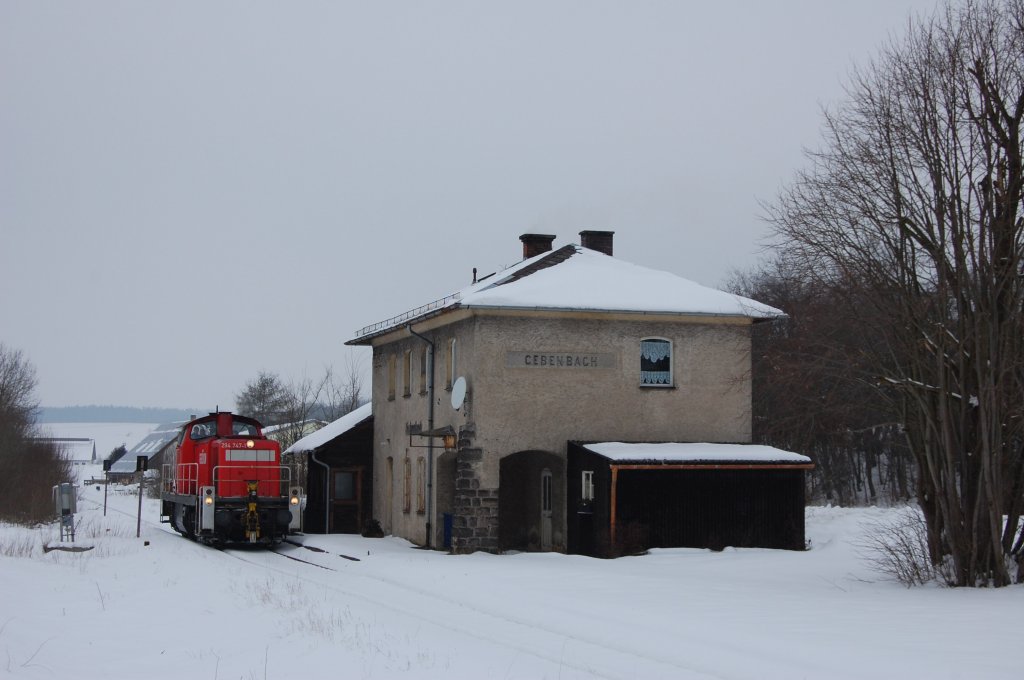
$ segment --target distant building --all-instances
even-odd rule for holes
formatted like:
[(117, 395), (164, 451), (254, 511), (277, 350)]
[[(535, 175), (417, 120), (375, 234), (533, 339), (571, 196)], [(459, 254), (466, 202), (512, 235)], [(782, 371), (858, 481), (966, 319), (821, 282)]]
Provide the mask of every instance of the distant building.
[(97, 462), (96, 445), (93, 438), (56, 437), (34, 437), (33, 441), (55, 444), (59, 449), (63, 457), (74, 465), (82, 465), (93, 464)]
[(137, 468), (137, 460), (139, 456), (145, 456), (147, 460), (147, 467), (151, 470), (159, 470), (163, 462), (167, 451), (174, 448), (184, 422), (179, 422), (163, 424), (159, 426), (131, 448), (119, 459), (111, 465), (110, 474), (112, 478), (127, 477), (133, 475)]
[[(588, 452), (586, 442), (745, 444), (751, 441), (751, 325), (783, 315), (772, 307), (613, 258), (613, 232), (583, 231), (580, 243), (552, 250), (553, 235), (523, 234), (523, 262), (477, 280), (462, 291), (361, 330), (349, 344), (373, 348), (372, 413), (373, 514), (387, 532), (424, 545), (458, 550), (554, 550), (609, 554), (656, 545), (688, 545), (737, 540), (738, 534), (670, 530), (669, 525), (687, 522), (682, 504), (671, 505), (671, 516), (643, 511), (644, 494), (665, 499), (695, 488), (697, 473), (711, 473), (719, 495), (707, 499), (706, 511), (725, 516), (733, 505), (785, 513), (786, 547), (803, 546), (803, 472), (810, 460), (784, 451), (753, 457), (753, 449), (736, 447), (723, 459), (723, 449), (709, 446), (695, 458), (657, 467), (639, 450), (597, 466), (601, 448)], [(741, 537), (744, 545), (781, 544), (764, 536)], [(626, 520), (636, 545), (625, 543)], [(647, 466), (626, 471), (626, 464)]]
[(286, 447), (306, 436), (324, 427), (327, 423), (319, 420), (309, 419), (300, 422), (269, 425), (262, 428), (263, 435), (268, 438), (276, 441)]

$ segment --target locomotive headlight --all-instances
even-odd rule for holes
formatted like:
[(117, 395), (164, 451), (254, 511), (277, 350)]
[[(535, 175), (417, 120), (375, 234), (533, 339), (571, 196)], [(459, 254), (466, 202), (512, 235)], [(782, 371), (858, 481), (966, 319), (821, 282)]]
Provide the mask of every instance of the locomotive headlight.
[(205, 505), (210, 506), (214, 505), (213, 504), (213, 497), (211, 496), (205, 496), (204, 501)]
[(298, 497), (293, 495), (290, 499), (290, 505), (295, 506), (299, 505), (299, 499)]
[(251, 440), (247, 440), (246, 445), (247, 448), (250, 449), (254, 448), (255, 444), (253, 440), (249, 439)]

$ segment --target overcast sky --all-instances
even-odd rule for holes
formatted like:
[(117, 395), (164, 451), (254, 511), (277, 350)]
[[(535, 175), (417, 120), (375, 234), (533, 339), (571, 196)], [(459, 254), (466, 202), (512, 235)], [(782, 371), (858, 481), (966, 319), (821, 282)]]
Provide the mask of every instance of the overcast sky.
[(556, 233), (555, 247), (576, 241), (582, 229), (614, 230), (616, 256), (714, 286), (756, 262), (767, 232), (758, 201), (770, 201), (803, 162), (802, 149), (818, 144), (822, 106), (838, 102), (851, 65), (866, 62), (888, 36), (901, 34), (910, 12), (931, 11), (935, 0), (736, 2), (165, 2), (0, 1), (0, 343), (24, 350), (37, 369), (43, 405), (113, 404), (231, 409), (234, 394), (261, 369), (297, 379), (366, 355), (343, 345), (357, 329), (467, 286), (473, 266), (485, 274), (520, 260), (522, 232)]

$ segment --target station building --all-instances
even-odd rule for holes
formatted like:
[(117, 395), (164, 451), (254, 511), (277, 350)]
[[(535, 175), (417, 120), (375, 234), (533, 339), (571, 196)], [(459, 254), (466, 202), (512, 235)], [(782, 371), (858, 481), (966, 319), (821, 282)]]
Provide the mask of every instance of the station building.
[(503, 271), (476, 279), (464, 290), (360, 330), (348, 344), (372, 347), (372, 441), (364, 442), (373, 480), (364, 500), (386, 533), (404, 537), (420, 545), (457, 551), (553, 550), (607, 556), (651, 547), (737, 545), (803, 548), (803, 471), (811, 466), (808, 458), (766, 447), (747, 447), (751, 439), (751, 325), (783, 316), (779, 310), (666, 273), (631, 264), (613, 257), (613, 231), (582, 231), (579, 243), (553, 249), (554, 235), (523, 234), (523, 260)]

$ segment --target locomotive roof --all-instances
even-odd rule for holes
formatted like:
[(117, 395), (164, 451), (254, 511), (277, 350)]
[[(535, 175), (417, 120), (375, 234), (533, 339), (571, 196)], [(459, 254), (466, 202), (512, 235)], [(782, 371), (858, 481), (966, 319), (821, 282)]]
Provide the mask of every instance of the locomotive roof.
[(237, 421), (254, 425), (262, 430), (262, 425), (257, 419), (226, 411), (221, 411), (217, 412), (212, 412), (204, 416), (195, 418), (187, 422), (186, 425), (198, 422), (202, 422), (214, 420), (220, 415), (230, 415), (234, 421)]

